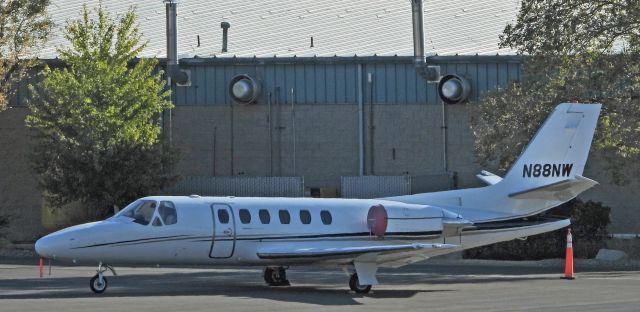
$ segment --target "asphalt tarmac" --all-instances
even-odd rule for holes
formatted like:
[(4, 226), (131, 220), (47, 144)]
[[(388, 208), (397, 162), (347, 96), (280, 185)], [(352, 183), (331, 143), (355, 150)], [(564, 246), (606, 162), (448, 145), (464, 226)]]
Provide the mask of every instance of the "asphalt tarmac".
[(435, 311), (640, 311), (640, 271), (578, 272), (576, 280), (563, 280), (557, 267), (498, 265), (430, 264), (429, 261), (399, 269), (383, 269), (378, 276), (381, 285), (374, 286), (370, 294), (360, 295), (349, 291), (347, 275), (338, 269), (324, 270), (316, 268), (290, 268), (287, 273), (292, 285), (287, 287), (270, 287), (263, 284), (261, 268), (240, 269), (228, 268), (116, 268), (119, 276), (106, 275), (109, 285), (105, 293), (98, 295), (91, 292), (88, 286), (90, 277), (96, 273), (93, 267), (53, 267), (51, 277), (45, 267), (44, 278), (39, 278), (38, 267), (33, 265), (0, 264), (0, 311), (209, 311)]

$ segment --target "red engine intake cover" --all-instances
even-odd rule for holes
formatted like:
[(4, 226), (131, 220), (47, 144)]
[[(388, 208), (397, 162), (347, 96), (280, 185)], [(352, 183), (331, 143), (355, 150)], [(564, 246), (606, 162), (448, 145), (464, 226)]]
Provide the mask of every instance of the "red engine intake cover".
[(376, 205), (371, 207), (368, 212), (367, 221), (368, 227), (371, 233), (379, 237), (383, 237), (386, 231), (388, 222), (388, 216), (386, 210), (383, 205), (379, 204), (381, 205)]

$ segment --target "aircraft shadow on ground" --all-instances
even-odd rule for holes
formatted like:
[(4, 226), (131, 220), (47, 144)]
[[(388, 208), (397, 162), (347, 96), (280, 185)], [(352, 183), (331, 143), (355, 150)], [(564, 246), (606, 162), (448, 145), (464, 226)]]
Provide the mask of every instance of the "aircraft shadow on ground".
[(260, 275), (243, 273), (233, 274), (216, 272), (178, 273), (143, 275), (122, 275), (115, 277), (106, 274), (109, 285), (104, 294), (94, 294), (89, 288), (89, 277), (55, 277), (55, 270), (54, 276), (45, 278), (0, 280), (0, 299), (41, 299), (74, 298), (180, 296), (219, 296), (266, 299), (280, 301), (332, 306), (361, 304), (356, 299), (365, 297), (376, 298), (409, 298), (421, 293), (456, 291), (451, 289), (412, 290), (402, 286), (398, 289), (375, 289), (369, 294), (357, 294), (350, 291), (347, 285), (348, 278), (344, 277), (344, 284), (336, 285), (337, 280), (335, 273), (331, 278), (315, 277), (305, 280), (300, 276), (292, 281), (292, 286), (284, 287), (270, 287), (264, 284)]

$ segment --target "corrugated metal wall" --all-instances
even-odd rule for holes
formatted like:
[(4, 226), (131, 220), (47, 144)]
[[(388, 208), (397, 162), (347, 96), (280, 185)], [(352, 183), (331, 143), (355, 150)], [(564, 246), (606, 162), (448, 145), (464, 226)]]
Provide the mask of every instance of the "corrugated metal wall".
[[(296, 104), (357, 104), (357, 85), (359, 81), (363, 84), (363, 93), (365, 103), (386, 104), (440, 104), (435, 83), (427, 84), (425, 80), (418, 76), (411, 58), (399, 57), (337, 58), (240, 59), (186, 59), (182, 61), (185, 69), (191, 70), (192, 84), (188, 87), (175, 87), (174, 98), (177, 105), (229, 105), (228, 82), (237, 74), (247, 74), (262, 80), (263, 103), (271, 92), (273, 103), (291, 103), (293, 90), (293, 98)], [(472, 85), (471, 100), (475, 101), (479, 99), (482, 92), (506, 87), (509, 83), (520, 79), (521, 58), (512, 56), (452, 56), (431, 58), (430, 62), (441, 67), (441, 75), (457, 74), (469, 79)], [(358, 66), (362, 65), (362, 76), (360, 81), (357, 76)]]
[(377, 198), (430, 192), (447, 190), (455, 188), (455, 182), (452, 174), (443, 173), (438, 174), (419, 176), (401, 175), (403, 176), (345, 176), (341, 177), (341, 198)]
[[(296, 104), (357, 104), (358, 65), (362, 65), (362, 76), (364, 103), (387, 104), (440, 104), (436, 89), (436, 84), (427, 84), (417, 73), (410, 57), (335, 57), (328, 58), (193, 58), (180, 60), (183, 68), (191, 71), (191, 86), (175, 87), (172, 97), (176, 105), (194, 106), (229, 105), (228, 82), (237, 74), (247, 74), (261, 79), (263, 91), (261, 101), (265, 103), (270, 92), (274, 103), (291, 103), (291, 89), (294, 90), (293, 98)], [(430, 63), (441, 66), (441, 74), (459, 74), (469, 79), (472, 85), (471, 101), (478, 100), (482, 92), (506, 87), (509, 82), (520, 79), (521, 58), (516, 56), (443, 56), (429, 58)], [(22, 82), (10, 102), (14, 106), (23, 106), (29, 97), (28, 84), (37, 82), (37, 77)], [(51, 66), (61, 66), (59, 60), (50, 60)], [(369, 73), (372, 79), (368, 82)]]

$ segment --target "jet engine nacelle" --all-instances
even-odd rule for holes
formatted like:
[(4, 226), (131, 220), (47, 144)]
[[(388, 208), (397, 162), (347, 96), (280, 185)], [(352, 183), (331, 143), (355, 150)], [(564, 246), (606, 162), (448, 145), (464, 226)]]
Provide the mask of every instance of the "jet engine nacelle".
[(256, 103), (260, 95), (261, 91), (260, 81), (246, 74), (241, 74), (232, 78), (229, 83), (229, 94), (232, 100), (237, 103), (242, 104), (251, 104)]
[[(427, 230), (434, 235), (440, 234), (443, 226), (442, 222), (443, 218), (453, 217), (454, 215), (438, 207), (408, 204), (398, 204), (396, 205), (389, 205), (385, 206), (386, 231), (385, 236), (391, 235), (399, 232), (408, 233), (413, 233), (416, 235), (425, 235)], [(376, 206), (372, 206), (369, 211), (371, 215)]]
[(440, 97), (445, 103), (450, 104), (454, 104), (461, 103), (467, 100), (469, 96), (471, 91), (471, 87), (469, 81), (461, 76), (453, 74), (449, 74), (441, 78), (439, 82), (437, 87), (438, 93)]

